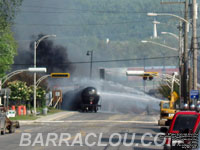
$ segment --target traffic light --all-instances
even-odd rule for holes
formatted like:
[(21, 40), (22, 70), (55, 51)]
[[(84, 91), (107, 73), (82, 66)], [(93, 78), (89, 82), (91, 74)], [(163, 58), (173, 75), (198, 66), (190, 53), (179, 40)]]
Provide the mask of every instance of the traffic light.
[(69, 78), (70, 77), (70, 73), (51, 73), (51, 77), (54, 78)]

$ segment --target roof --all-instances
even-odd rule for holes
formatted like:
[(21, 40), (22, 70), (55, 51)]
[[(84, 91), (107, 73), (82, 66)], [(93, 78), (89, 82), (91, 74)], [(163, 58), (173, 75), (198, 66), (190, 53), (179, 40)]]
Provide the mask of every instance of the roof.
[(181, 112), (177, 112), (176, 115), (182, 114), (195, 115), (200, 115), (200, 113), (195, 111), (179, 111)]

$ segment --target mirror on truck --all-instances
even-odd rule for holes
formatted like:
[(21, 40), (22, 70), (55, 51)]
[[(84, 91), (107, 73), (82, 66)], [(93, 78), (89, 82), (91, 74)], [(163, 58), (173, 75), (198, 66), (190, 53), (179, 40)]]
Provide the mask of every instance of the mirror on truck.
[(168, 132), (168, 128), (164, 127), (161, 127), (160, 130), (160, 132), (165, 133), (167, 133)]

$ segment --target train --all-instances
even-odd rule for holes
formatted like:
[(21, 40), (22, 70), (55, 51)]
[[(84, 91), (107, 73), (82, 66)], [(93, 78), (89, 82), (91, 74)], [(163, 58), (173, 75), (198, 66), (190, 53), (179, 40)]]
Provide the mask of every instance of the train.
[(100, 100), (100, 96), (97, 92), (97, 90), (95, 87), (89, 86), (80, 86), (73, 89), (69, 90), (65, 92), (64, 92), (62, 104), (62, 109), (70, 110), (73, 111), (90, 112), (97, 112), (101, 106), (100, 104), (99, 106)]
[(81, 108), (82, 112), (86, 112), (89, 111), (93, 112), (97, 112), (99, 107), (100, 107), (102, 106), (98, 104), (100, 99), (100, 95), (97, 93), (97, 89), (93, 87), (88, 87), (84, 89), (83, 89), (81, 93)]

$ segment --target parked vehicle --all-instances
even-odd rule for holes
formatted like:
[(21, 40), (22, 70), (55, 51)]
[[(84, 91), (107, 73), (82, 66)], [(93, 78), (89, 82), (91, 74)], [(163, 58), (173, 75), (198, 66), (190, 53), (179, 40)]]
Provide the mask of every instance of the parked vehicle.
[[(165, 132), (167, 134), (165, 135), (174, 134), (177, 138), (172, 139), (172, 137), (168, 137), (164, 146), (164, 150), (173, 150), (186, 149), (184, 148), (183, 148), (179, 145), (184, 144), (189, 145), (192, 141), (192, 139), (183, 140), (178, 138), (180, 138), (180, 134), (183, 133), (192, 134), (197, 133), (199, 136), (200, 124), (200, 113), (195, 111), (180, 111), (175, 114), (172, 120), (171, 124), (169, 128), (169, 130), (165, 127), (161, 127), (161, 132)], [(198, 142), (199, 143), (200, 141), (200, 137)], [(186, 150), (191, 149), (193, 148), (189, 148)]]
[(0, 107), (0, 129), (1, 135), (4, 135), (6, 133), (6, 129), (10, 132), (8, 133), (13, 133), (15, 132), (15, 128), (19, 128), (20, 126), (18, 121), (11, 121), (6, 115), (6, 111), (5, 107)]

